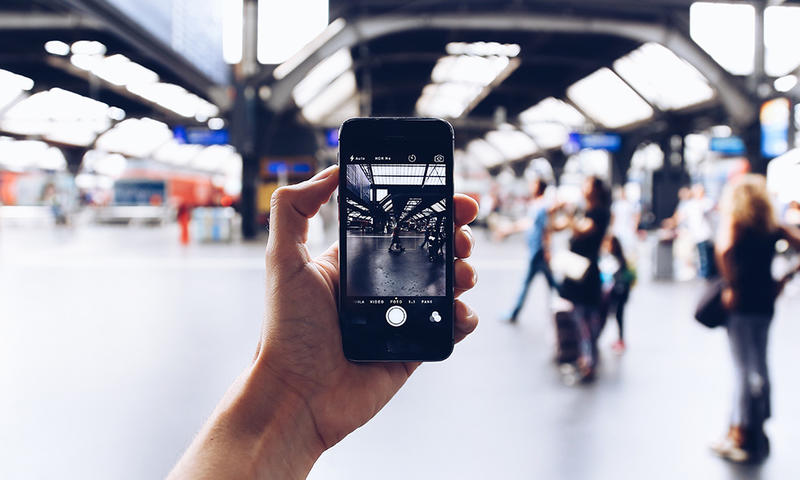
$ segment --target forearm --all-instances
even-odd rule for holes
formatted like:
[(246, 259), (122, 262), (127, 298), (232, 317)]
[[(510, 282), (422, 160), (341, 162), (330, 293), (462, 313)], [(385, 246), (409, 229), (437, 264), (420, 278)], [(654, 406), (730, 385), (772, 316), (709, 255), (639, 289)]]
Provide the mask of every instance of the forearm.
[(266, 366), (257, 363), (236, 380), (179, 462), (170, 474), (169, 479), (207, 479), (231, 478), (242, 479), (273, 478), (284, 479), (305, 478), (324, 448), (316, 432), (313, 418), (302, 400), (271, 374)]

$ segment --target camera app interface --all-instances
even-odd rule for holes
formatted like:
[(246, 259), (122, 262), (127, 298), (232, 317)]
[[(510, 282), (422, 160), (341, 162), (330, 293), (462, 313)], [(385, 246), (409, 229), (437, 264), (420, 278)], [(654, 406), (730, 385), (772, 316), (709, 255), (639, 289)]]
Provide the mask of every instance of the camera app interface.
[(440, 323), (443, 318), (448, 284), (446, 262), (450, 227), (446, 162), (443, 154), (434, 152), (402, 152), (388, 155), (349, 155), (346, 170), (346, 284), (347, 302), (355, 323), (366, 323), (367, 318), (379, 318), (383, 327), (416, 327)]

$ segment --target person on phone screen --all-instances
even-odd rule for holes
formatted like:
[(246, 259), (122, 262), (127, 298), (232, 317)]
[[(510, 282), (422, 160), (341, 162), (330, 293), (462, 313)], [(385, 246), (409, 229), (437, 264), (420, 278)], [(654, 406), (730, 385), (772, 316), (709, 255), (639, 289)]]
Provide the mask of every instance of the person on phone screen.
[[(304, 478), (320, 455), (374, 416), (394, 395), (418, 366), (418, 362), (357, 364), (347, 361), (343, 355), (336, 302), (339, 277), (338, 245), (334, 244), (318, 257), (311, 259), (306, 244), (308, 222), (328, 200), (338, 184), (338, 167), (334, 166), (299, 184), (280, 188), (272, 195), (270, 231), (266, 252), (266, 314), (253, 361), (234, 382), (170, 474), (168, 479), (225, 478)], [(455, 239), (455, 293), (457, 297), (475, 285), (476, 273), (463, 259), (470, 256), (474, 239), (467, 224), (477, 215), (477, 204), (467, 196), (456, 195), (454, 199)], [(460, 300), (455, 300), (455, 338), (458, 342), (475, 329), (479, 320), (474, 311)]]
[(602, 286), (598, 264), (600, 249), (611, 219), (610, 205), (611, 201), (610, 190), (603, 180), (595, 176), (590, 176), (584, 182), (582, 190), (585, 204), (585, 210), (582, 216), (574, 215), (565, 216), (554, 222), (553, 230), (571, 229), (572, 235), (569, 244), (570, 251), (587, 259), (590, 263), (581, 279), (565, 278), (559, 289), (560, 295), (574, 305), (573, 314), (579, 340), (579, 350), (578, 367), (583, 380), (593, 379), (596, 363), (596, 342), (601, 323)]
[(404, 251), (404, 249), (400, 240), (400, 227), (398, 223), (393, 229), (392, 233), (391, 242), (389, 248), (389, 252), (394, 253), (400, 253)]
[(800, 249), (800, 231), (793, 227), (778, 225), (767, 189), (765, 177), (747, 173), (726, 186), (720, 204), (720, 222), (715, 248), (719, 269), (726, 286), (722, 292), (722, 302), (729, 314), (726, 324), (735, 372), (735, 396), (729, 431), (722, 440), (712, 445), (714, 452), (726, 459), (739, 463), (759, 461), (769, 455), (769, 442), (763, 428), (765, 422), (771, 415), (770, 391), (771, 385), (767, 362), (768, 333), (774, 312), (775, 301), (785, 284), (796, 271), (777, 281), (773, 278), (771, 269), (777, 240), (785, 238), (794, 249)]

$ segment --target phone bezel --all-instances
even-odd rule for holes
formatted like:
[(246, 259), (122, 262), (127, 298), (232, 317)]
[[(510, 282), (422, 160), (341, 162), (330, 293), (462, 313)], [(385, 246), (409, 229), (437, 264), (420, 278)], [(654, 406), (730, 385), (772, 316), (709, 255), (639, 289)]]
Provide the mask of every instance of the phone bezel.
[(451, 125), (446, 121), (434, 118), (380, 117), (372, 118), (352, 118), (343, 123), (339, 130), (339, 185), (336, 198), (341, 198), (346, 179), (346, 166), (349, 162), (341, 154), (341, 145), (361, 139), (369, 139), (368, 143), (374, 143), (376, 139), (398, 141), (435, 138), (448, 146), (446, 186), (447, 195), (450, 200), (447, 204), (451, 233), (446, 239), (446, 292), (445, 303), (448, 307), (450, 329), (447, 341), (437, 345), (436, 351), (423, 351), (418, 354), (413, 354), (409, 351), (389, 347), (388, 342), (382, 349), (376, 345), (369, 355), (362, 355), (364, 348), (355, 349), (347, 346), (352, 344), (345, 319), (343, 306), (346, 299), (344, 279), (341, 273), (346, 271), (346, 224), (342, 219), (346, 218), (346, 202), (338, 202), (339, 220), (339, 243), (340, 285), (338, 295), (338, 308), (343, 350), (347, 359), (356, 362), (440, 361), (446, 359), (453, 352), (455, 315), (454, 304), (454, 249), (453, 160), (454, 133)]

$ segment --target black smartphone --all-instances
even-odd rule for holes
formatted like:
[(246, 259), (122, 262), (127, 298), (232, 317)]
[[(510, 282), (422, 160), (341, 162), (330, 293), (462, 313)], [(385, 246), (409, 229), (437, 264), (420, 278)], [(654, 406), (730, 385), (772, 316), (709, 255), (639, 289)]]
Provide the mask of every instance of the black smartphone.
[(454, 338), (453, 207), (453, 128), (446, 121), (430, 118), (353, 118), (342, 124), (339, 133), (339, 155), (340, 175), (339, 192), (340, 257), (339, 314), (344, 354), (350, 361), (436, 361), (446, 359), (452, 351)]

